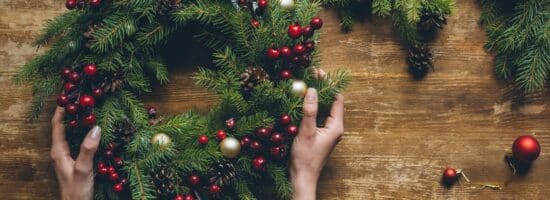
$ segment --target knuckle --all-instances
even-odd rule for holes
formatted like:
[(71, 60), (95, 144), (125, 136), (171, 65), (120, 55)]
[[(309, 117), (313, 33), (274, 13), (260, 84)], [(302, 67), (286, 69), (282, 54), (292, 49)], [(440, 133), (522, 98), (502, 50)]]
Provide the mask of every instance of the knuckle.
[(88, 142), (83, 142), (85, 143), (82, 143), (80, 151), (84, 153), (95, 153), (95, 152), (97, 148), (98, 147)]
[(58, 154), (54, 151), (52, 151), (54, 150), (50, 151), (50, 160), (55, 162), (55, 161), (59, 159), (59, 158)]
[(317, 112), (317, 109), (308, 107), (304, 107), (304, 108), (303, 112), (304, 116), (308, 117), (312, 117), (316, 116)]
[(92, 168), (90, 167), (85, 166), (80, 164), (76, 164), (74, 170), (76, 171), (74, 171), (76, 175), (83, 176), (87, 175), (92, 173)]

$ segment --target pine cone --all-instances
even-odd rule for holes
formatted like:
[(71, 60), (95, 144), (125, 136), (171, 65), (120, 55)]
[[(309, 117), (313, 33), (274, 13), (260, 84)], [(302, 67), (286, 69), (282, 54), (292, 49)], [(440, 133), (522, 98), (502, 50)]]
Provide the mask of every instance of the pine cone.
[(90, 23), (88, 26), (88, 27), (87, 31), (83, 33), (83, 37), (87, 40), (85, 44), (86, 47), (89, 48), (97, 41), (93, 38), (93, 35), (92, 35), (95, 30), (99, 28), (99, 26), (98, 24), (94, 24)]
[(409, 54), (407, 58), (407, 59), (409, 66), (409, 70), (415, 77), (420, 78), (424, 76), (425, 76), (429, 69), (433, 70), (432, 55), (429, 48), (424, 44), (419, 44), (421, 45), (416, 45), (409, 49)]
[(175, 171), (166, 164), (161, 164), (161, 165), (157, 167), (157, 168), (150, 172), (151, 182), (151, 184), (155, 186), (155, 188), (156, 194), (158, 199), (169, 199), (174, 196), (176, 187), (176, 175)]
[(428, 32), (433, 32), (438, 29), (442, 29), (444, 24), (448, 23), (446, 21), (446, 17), (443, 15), (436, 14), (428, 11), (423, 11), (420, 20), (418, 24), (418, 26), (421, 31)]
[(157, 0), (157, 5), (156, 10), (157, 8), (157, 14), (160, 16), (166, 17), (167, 16), (173, 11), (177, 9), (181, 8), (182, 5), (181, 0)]
[(124, 74), (121, 72), (116, 72), (112, 74), (111, 75), (105, 76), (104, 80), (100, 85), (105, 93), (118, 91), (122, 89), (124, 85)]
[(212, 167), (210, 168), (208, 172), (210, 177), (210, 184), (214, 184), (218, 185), (222, 187), (225, 185), (230, 184), (231, 182), (234, 178), (236, 174), (236, 171), (234, 165), (229, 161), (225, 159), (221, 159), (223, 160), (218, 160), (214, 162)]
[(249, 92), (253, 91), (253, 89), (263, 81), (268, 80), (269, 76), (262, 68), (258, 67), (253, 67), (249, 66), (241, 75), (241, 80), (242, 88), (243, 92), (249, 93)]
[(124, 120), (115, 125), (113, 132), (116, 136), (125, 143), (129, 143), (137, 131), (134, 125), (127, 119), (125, 120)]

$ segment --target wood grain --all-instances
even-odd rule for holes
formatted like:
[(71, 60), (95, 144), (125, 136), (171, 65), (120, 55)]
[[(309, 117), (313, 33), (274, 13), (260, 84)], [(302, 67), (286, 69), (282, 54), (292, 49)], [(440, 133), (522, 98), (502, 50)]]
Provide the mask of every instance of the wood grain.
[[(323, 59), (321, 67), (329, 71), (344, 67), (352, 71), (353, 83), (344, 94), (346, 98), (345, 136), (331, 156), (318, 186), (319, 199), (547, 199), (550, 194), (550, 155), (544, 151), (550, 148), (550, 93), (539, 94), (526, 98), (514, 96), (505, 83), (498, 81), (493, 74), (493, 57), (483, 49), (485, 34), (477, 22), (480, 11), (475, 0), (460, 0), (446, 27), (432, 43), (437, 68), (422, 81), (413, 80), (406, 71), (405, 52), (388, 21), (371, 16), (356, 25), (353, 32), (346, 34), (340, 32), (336, 12), (328, 10), (320, 13), (325, 22), (320, 43)], [(25, 114), (30, 104), (31, 91), (28, 86), (16, 86), (10, 79), (24, 63), (39, 53), (31, 44), (45, 20), (64, 12), (63, 0), (26, 1), (22, 0), (0, 0), (0, 93), (0, 199), (58, 199), (57, 183), (49, 160), (50, 130), (49, 120), (53, 106), (35, 122), (28, 122)], [(175, 49), (184, 55), (182, 60), (176, 59), (171, 60), (171, 82), (165, 87), (155, 87), (154, 92), (143, 99), (148, 103), (156, 105), (163, 114), (176, 114), (191, 108), (206, 110), (217, 101), (215, 96), (196, 86), (189, 78), (197, 66), (208, 62), (208, 53), (197, 53), (198, 43)], [(502, 158), (516, 136), (521, 134), (535, 134), (541, 143), (543, 152), (529, 173), (522, 177), (513, 177)], [(440, 173), (446, 165), (463, 169), (473, 181), (505, 185), (502, 190), (474, 189), (465, 184), (447, 190), (439, 185)], [(54, 105), (52, 98), (48, 105)]]

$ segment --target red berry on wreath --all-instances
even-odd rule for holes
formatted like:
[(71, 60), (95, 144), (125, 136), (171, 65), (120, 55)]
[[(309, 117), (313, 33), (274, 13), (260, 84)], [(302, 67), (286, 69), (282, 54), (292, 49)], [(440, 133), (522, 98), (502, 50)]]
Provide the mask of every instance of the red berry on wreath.
[(103, 96), (103, 89), (100, 88), (96, 88), (92, 90), (92, 95), (95, 97), (99, 97)]
[(67, 79), (69, 79), (71, 75), (73, 72), (72, 68), (68, 67), (63, 67), (62, 72), (61, 70), (61, 74), (62, 78)]
[(221, 192), (221, 187), (215, 184), (212, 184), (209, 188), (209, 193), (212, 194), (216, 194), (220, 192)]
[(258, 156), (254, 158), (252, 162), (252, 167), (257, 170), (263, 170), (265, 169), (265, 165), (267, 161), (266, 160), (263, 156)]
[(185, 196), (184, 199), (185, 200), (194, 200), (195, 199), (193, 195), (189, 194)]
[(84, 66), (84, 73), (89, 76), (90, 76), (94, 77), (93, 76), (97, 75), (97, 70), (98, 70), (96, 65), (94, 64), (88, 64)]
[(531, 162), (537, 159), (540, 154), (540, 145), (536, 138), (530, 135), (524, 135), (520, 136), (514, 141), (512, 149), (513, 154), (514, 158), (515, 158), (522, 162)]
[(152, 106), (149, 106), (147, 110), (149, 117), (150, 118), (156, 118), (157, 114), (157, 110), (156, 107)]
[(275, 60), (279, 58), (280, 54), (279, 50), (273, 47), (269, 47), (271, 48), (268, 48), (267, 52), (267, 56), (271, 59)]
[(65, 82), (67, 83), (64, 83), (64, 90), (68, 93), (76, 89), (78, 87), (74, 84), (69, 82)]
[(273, 133), (270, 140), (274, 143), (279, 144), (283, 143), (285, 139), (283, 134), (279, 133), (280, 132), (277, 132)]
[(82, 95), (79, 100), (79, 105), (84, 108), (93, 107), (95, 106), (95, 100), (93, 96), (87, 95)]
[(299, 38), (302, 34), (302, 29), (300, 25), (298, 24), (292, 24), (288, 26), (288, 33), (289, 37), (295, 39)]
[(66, 8), (70, 10), (75, 9), (77, 5), (77, 1), (75, 0), (67, 0), (66, 3)]
[(458, 180), (459, 173), (458, 175), (457, 171), (453, 168), (449, 167), (445, 169), (443, 173), (443, 181), (448, 184), (454, 183), (454, 182)]
[(108, 173), (108, 168), (106, 167), (100, 167), (102, 168), (98, 168), (98, 173), (102, 175), (107, 175)]
[(180, 194), (178, 196), (177, 194), (174, 198), (174, 200), (184, 200), (184, 196)]
[(226, 120), (226, 127), (229, 129), (233, 129), (235, 127), (236, 123), (235, 119), (233, 118), (229, 118), (231, 119)]
[(106, 164), (105, 166), (105, 163), (100, 161), (100, 162), (97, 163), (97, 167), (98, 169), (103, 168), (105, 168)]
[(198, 141), (200, 144), (204, 144), (203, 145), (208, 143), (209, 139), (207, 136), (203, 135), (202, 135), (200, 136), (199, 136)]
[(281, 56), (288, 57), (292, 55), (292, 51), (289, 47), (285, 46), (284, 46), (279, 49)]
[(109, 180), (113, 181), (117, 181), (119, 178), (118, 172), (117, 174), (116, 172), (109, 175)]
[(313, 51), (315, 47), (315, 43), (312, 41), (307, 41), (302, 43), (305, 47), (306, 48), (306, 52), (309, 52)]
[(105, 150), (104, 152), (104, 156), (108, 158), (111, 158), (113, 155), (113, 151), (109, 150)]
[(292, 119), (290, 116), (291, 115), (286, 114), (282, 114), (279, 119), (279, 123), (282, 125), (287, 125), (291, 123)]
[(293, 52), (296, 54), (300, 55), (304, 53), (305, 53), (306, 49), (304, 45), (300, 44), (296, 44), (293, 48)]
[(260, 142), (256, 141), (252, 141), (250, 144), (250, 148), (257, 152), (258, 152), (262, 150), (262, 146)]
[(120, 182), (122, 184), (127, 184), (128, 182), (129, 181), (125, 178), (122, 178)]
[(240, 143), (242, 147), (248, 147), (250, 145), (251, 141), (251, 139), (247, 136), (245, 136), (240, 139)]
[(188, 176), (187, 179), (188, 183), (192, 186), (198, 186), (200, 183), (200, 177), (196, 175), (190, 175), (192, 176)]
[(282, 70), (280, 73), (280, 77), (283, 79), (288, 79), (292, 78), (292, 72), (290, 70), (286, 69)]
[(273, 158), (277, 159), (281, 159), (287, 156), (287, 150), (285, 146), (283, 145), (279, 146), (275, 146), (270, 149), (270, 154)]
[(80, 74), (76, 72), (72, 72), (69, 77), (69, 81), (74, 84), (79, 84), (80, 82)]
[(113, 159), (114, 163), (118, 166), (120, 166), (124, 165), (124, 162), (122, 158), (120, 157), (116, 157)]
[(87, 115), (83, 118), (82, 123), (84, 126), (91, 127), (95, 125), (96, 123), (96, 116), (93, 114), (89, 114)]
[(319, 29), (323, 26), (323, 22), (321, 18), (319, 17), (313, 17), (310, 22), (310, 24), (313, 28), (317, 30), (318, 29)]
[(221, 129), (217, 131), (216, 136), (216, 137), (218, 140), (222, 140), (226, 138), (227, 136), (226, 132), (223, 130)]
[(107, 171), (109, 174), (116, 173), (116, 171), (114, 167), (112, 166), (108, 166), (107, 169)]
[(298, 56), (293, 56), (291, 59), (292, 62), (297, 64), (298, 63), (302, 62), (301, 61), (301, 58)]
[(66, 105), (65, 108), (66, 112), (72, 115), (74, 115), (78, 113), (78, 106), (77, 106), (74, 104), (70, 103)]
[(69, 102), (69, 98), (68, 95), (64, 94), (62, 94), (58, 96), (57, 101), (57, 105), (61, 107), (65, 107)]
[(257, 128), (256, 134), (258, 137), (265, 138), (269, 137), (271, 134), (271, 130), (272, 132), (271, 128), (267, 128), (263, 127), (258, 129)]
[(314, 34), (314, 29), (310, 26), (304, 26), (306, 27), (302, 27), (302, 34), (305, 38), (309, 38), (313, 36)]
[(251, 26), (254, 28), (258, 28), (260, 26), (260, 22), (258, 20), (254, 19), (252, 19), (251, 22)]
[(290, 125), (288, 126), (287, 126), (286, 130), (288, 134), (294, 137), (297, 136), (298, 132), (298, 127), (295, 125)]
[(89, 2), (91, 6), (96, 7), (97, 7), (101, 4), (101, 0), (90, 0)]
[(115, 184), (113, 187), (113, 191), (117, 192), (118, 193), (123, 191), (123, 184), (119, 183)]
[(266, 0), (259, 0), (258, 3), (258, 7), (263, 9), (267, 7), (268, 5), (268, 1)]
[(78, 128), (78, 122), (75, 120), (70, 120), (67, 125), (68, 125), (69, 128), (73, 129)]

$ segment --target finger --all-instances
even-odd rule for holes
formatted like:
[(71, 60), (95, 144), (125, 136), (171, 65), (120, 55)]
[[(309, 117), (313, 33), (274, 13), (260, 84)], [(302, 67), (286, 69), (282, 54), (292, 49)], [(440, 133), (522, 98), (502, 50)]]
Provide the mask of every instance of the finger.
[(343, 132), (344, 131), (339, 129), (343, 129), (343, 125), (344, 105), (344, 99), (343, 95), (339, 94), (336, 97), (335, 101), (333, 103), (331, 108), (330, 115), (326, 120), (325, 124), (325, 128), (339, 132)]
[(77, 158), (75, 167), (77, 171), (79, 171), (83, 173), (89, 172), (92, 170), (93, 162), (93, 158), (98, 148), (99, 142), (100, 144), (101, 132), (101, 128), (98, 126), (94, 126), (88, 133), (81, 145), (80, 152)]
[(306, 95), (304, 99), (303, 112), (303, 117), (300, 125), (300, 129), (299, 133), (302, 134), (308, 134), (312, 135), (315, 131), (313, 131), (317, 128), (316, 125), (316, 120), (318, 109), (318, 97), (316, 89), (312, 88), (308, 88)]
[(70, 165), (73, 159), (70, 157), (70, 152), (68, 144), (65, 138), (65, 128), (63, 123), (64, 113), (65, 112), (64, 108), (58, 106), (52, 119), (52, 146), (50, 154), (51, 158), (55, 163), (56, 167), (60, 170), (66, 169), (66, 167)]

